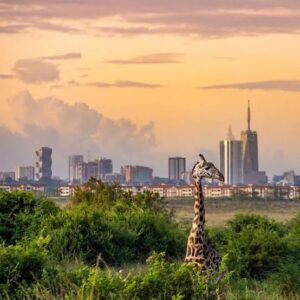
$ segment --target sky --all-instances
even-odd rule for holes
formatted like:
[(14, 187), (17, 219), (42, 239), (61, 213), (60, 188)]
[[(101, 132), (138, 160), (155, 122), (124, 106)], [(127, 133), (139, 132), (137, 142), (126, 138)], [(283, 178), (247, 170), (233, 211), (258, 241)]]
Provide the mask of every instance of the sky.
[(124, 164), (146, 165), (154, 168), (154, 175), (167, 176), (167, 157), (172, 156), (187, 156), (187, 167), (191, 168), (199, 153), (203, 153), (209, 161), (219, 165), (219, 141), (227, 137), (228, 126), (231, 125), (235, 138), (240, 139), (240, 132), (247, 127), (246, 115), (248, 98), (251, 102), (251, 129), (258, 131), (259, 153), (259, 168), (266, 171), (269, 176), (293, 169), (300, 175), (300, 33), (300, 2), (296, 0), (184, 0), (39, 0), (0, 0), (0, 105), (0, 171), (14, 170), (17, 165), (33, 165), (35, 160), (34, 150), (41, 145), (53, 147), (53, 174), (67, 178), (67, 156), (74, 154), (83, 154), (86, 159), (113, 158), (115, 172)]

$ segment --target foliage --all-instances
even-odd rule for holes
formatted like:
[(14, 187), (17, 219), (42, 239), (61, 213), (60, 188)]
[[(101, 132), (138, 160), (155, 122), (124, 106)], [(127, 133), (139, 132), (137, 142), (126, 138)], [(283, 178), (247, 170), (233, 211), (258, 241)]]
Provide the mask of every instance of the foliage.
[(54, 298), (67, 299), (153, 299), (215, 299), (216, 285), (214, 279), (196, 272), (192, 265), (171, 262), (166, 260), (163, 253), (153, 253), (151, 257), (147, 260), (147, 270), (143, 273), (135, 273), (133, 270), (127, 274), (123, 274), (122, 270), (115, 272), (109, 269), (100, 269), (98, 266), (91, 268), (84, 267), (80, 265), (67, 272), (60, 270), (55, 278), (44, 274), (40, 280), (29, 293), (30, 296), (37, 294), (44, 295), (44, 299)]
[(177, 257), (181, 255), (184, 251), (184, 245), (185, 237), (176, 225), (171, 223), (163, 214), (136, 207), (128, 210), (122, 209), (119, 204), (117, 208), (108, 210), (104, 210), (100, 207), (81, 204), (61, 211), (56, 215), (48, 218), (43, 227), (41, 233), (44, 237), (51, 236), (48, 246), (51, 253), (61, 259), (67, 257), (74, 258), (79, 257), (89, 264), (94, 264), (99, 253), (106, 263), (112, 265), (117, 264), (117, 265), (135, 260), (143, 260), (153, 251), (166, 251), (168, 256)]
[(36, 234), (40, 224), (44, 219), (51, 215), (55, 215), (59, 210), (52, 201), (41, 198), (36, 198), (33, 194), (20, 191), (18, 191), (11, 193), (4, 191), (0, 191), (0, 243), (10, 244), (14, 244), (29, 234)]
[[(166, 210), (164, 200), (157, 195), (148, 192), (135, 195), (123, 191), (119, 188), (106, 185), (99, 181), (93, 179), (81, 190), (77, 190), (71, 206), (61, 209), (49, 200), (35, 197), (31, 194), (20, 192), (7, 193), (0, 191), (0, 298), (25, 299), (173, 299), (214, 299), (216, 286), (215, 277), (196, 272), (191, 265), (180, 263), (184, 255), (187, 231), (174, 222), (170, 213)], [(258, 215), (238, 215), (225, 226), (216, 228), (208, 228), (207, 236), (211, 244), (223, 254), (223, 259), (227, 268), (219, 270), (224, 275), (219, 285), (223, 287), (229, 283), (228, 299), (296, 299), (300, 294), (300, 213), (285, 225)], [(149, 255), (148, 266), (138, 273), (134, 267), (128, 272), (112, 271), (111, 267), (137, 262), (143, 263)]]
[(26, 288), (35, 282), (40, 279), (48, 261), (46, 252), (42, 249), (34, 245), (27, 246), (19, 245), (12, 245), (5, 247), (2, 245), (0, 248), (0, 288), (1, 292), (0, 296), (11, 296), (15, 294), (20, 296), (22, 289)]
[(92, 178), (82, 187), (77, 189), (74, 196), (71, 200), (73, 205), (84, 204), (94, 205), (99, 206), (103, 209), (108, 209), (112, 207), (118, 208), (122, 210), (134, 207), (138, 207), (142, 209), (149, 209), (154, 212), (158, 212), (168, 214), (166, 208), (165, 210), (166, 203), (163, 198), (159, 197), (159, 195), (152, 193), (148, 191), (134, 195), (130, 192), (123, 191), (120, 187), (114, 185), (110, 185), (106, 184), (101, 181), (94, 178)]
[(110, 186), (92, 178), (83, 188), (76, 191), (71, 207), (62, 210), (46, 219), (41, 226), (40, 234), (44, 237), (50, 236), (48, 248), (53, 255), (62, 259), (66, 257), (73, 258), (80, 258), (90, 264), (94, 264), (97, 256), (101, 255), (103, 261), (110, 265), (117, 265), (136, 260), (145, 260), (152, 251), (165, 251), (167, 256), (178, 257), (183, 255), (185, 247), (185, 235), (175, 223), (171, 221), (171, 217), (166, 210), (164, 201), (158, 195), (147, 192), (134, 195), (123, 191), (117, 187)]
[[(280, 263), (285, 260), (287, 252), (287, 245), (283, 238), (286, 233), (286, 230), (283, 225), (267, 218), (257, 215), (237, 215), (233, 220), (229, 221), (227, 228), (223, 229), (211, 236), (216, 240), (216, 236), (218, 239), (217, 242), (224, 253), (228, 253), (228, 265), (229, 269), (235, 271), (236, 275), (244, 277), (261, 278), (266, 277), (268, 273), (276, 271), (279, 267)], [(218, 238), (220, 234), (223, 238)]]

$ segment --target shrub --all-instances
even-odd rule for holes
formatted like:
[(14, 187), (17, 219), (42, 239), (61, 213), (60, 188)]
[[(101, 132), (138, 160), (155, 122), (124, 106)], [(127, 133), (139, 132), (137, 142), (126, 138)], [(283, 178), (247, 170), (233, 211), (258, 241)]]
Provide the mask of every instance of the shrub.
[(0, 293), (1, 297), (11, 297), (13, 296), (22, 298), (22, 290), (27, 287), (33, 284), (37, 280), (41, 278), (43, 271), (47, 263), (47, 255), (45, 251), (41, 248), (35, 247), (32, 245), (27, 246), (21, 245), (13, 245), (6, 247), (2, 245), (0, 248)]
[(28, 235), (34, 235), (38, 232), (40, 223), (48, 216), (53, 214), (54, 215), (58, 212), (59, 208), (51, 201), (43, 198), (36, 198), (33, 194), (21, 191), (9, 193), (4, 191), (0, 191), (0, 243), (10, 244), (14, 244), (25, 236)]
[(284, 239), (287, 244), (288, 251), (288, 255), (291, 260), (291, 258), (297, 261), (300, 261), (300, 211), (287, 225), (287, 233)]
[(278, 271), (274, 274), (271, 275), (270, 278), (273, 283), (283, 296), (289, 296), (297, 294), (297, 295), (300, 294), (300, 266), (299, 262), (295, 262), (287, 261), (286, 262), (281, 264)]
[(216, 286), (204, 276), (195, 272), (192, 265), (172, 263), (165, 260), (162, 253), (158, 254), (154, 253), (148, 260), (149, 267), (144, 274), (135, 274), (130, 273), (125, 277), (120, 273), (113, 273), (110, 271), (103, 271), (96, 269), (92, 270), (89, 277), (82, 283), (81, 290), (81, 295), (84, 298), (93, 295), (94, 299), (214, 299), (215, 291)]
[(118, 186), (114, 185), (109, 185), (104, 183), (100, 180), (96, 180), (95, 178), (92, 178), (81, 188), (76, 189), (74, 197), (71, 200), (73, 205), (83, 204), (87, 204), (102, 207), (102, 209), (113, 208), (125, 211), (128, 209), (138, 207), (142, 209), (149, 209), (154, 212), (158, 212), (163, 213), (167, 216), (168, 214), (166, 208), (165, 210), (166, 202), (160, 196), (149, 191), (145, 191), (141, 193), (134, 195), (130, 192), (126, 192), (122, 190)]
[(134, 258), (132, 248), (135, 239), (135, 235), (127, 229), (123, 221), (115, 216), (110, 212), (104, 212), (99, 208), (91, 206), (82, 205), (77, 207), (64, 210), (54, 217), (48, 218), (42, 232), (42, 236), (50, 236), (49, 249), (51, 253), (61, 259), (67, 257), (71, 258), (80, 257), (86, 262), (93, 264), (96, 262), (96, 258), (100, 253), (106, 262), (113, 264), (118, 264)]
[(164, 214), (138, 208), (139, 207), (132, 208), (121, 213), (119, 209), (108, 209), (104, 210), (100, 207), (92, 205), (85, 205), (81, 204), (61, 211), (56, 215), (48, 218), (45, 222), (41, 235), (45, 237), (50, 235), (49, 249), (52, 254), (62, 259), (66, 257), (72, 258), (79, 257), (89, 264), (94, 264), (98, 255), (101, 254), (102, 259), (107, 263), (113, 265), (117, 265), (136, 260), (143, 260), (153, 251), (166, 251), (167, 255), (172, 257), (176, 256), (183, 255), (185, 246), (185, 238), (177, 226), (169, 221)]
[(281, 263), (286, 257), (287, 249), (286, 244), (283, 239), (285, 232), (283, 225), (277, 223), (265, 217), (254, 215), (239, 215), (229, 222), (229, 234), (228, 242), (224, 249), (228, 254), (229, 258), (228, 268), (233, 270), (238, 274), (242, 276), (249, 276), (255, 278), (263, 278), (270, 272), (276, 271)]

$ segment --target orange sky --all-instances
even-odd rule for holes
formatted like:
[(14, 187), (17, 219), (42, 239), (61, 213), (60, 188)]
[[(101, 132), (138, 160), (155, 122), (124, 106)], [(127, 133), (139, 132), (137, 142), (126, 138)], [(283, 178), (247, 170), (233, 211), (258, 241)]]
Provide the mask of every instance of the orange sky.
[[(80, 128), (80, 139), (88, 139), (86, 148), (64, 145), (62, 137), (58, 149), (66, 149), (65, 153), (91, 150), (93, 158), (100, 156), (109, 156), (114, 159), (117, 172), (119, 166), (128, 162), (153, 166), (156, 174), (166, 175), (167, 155), (187, 155), (190, 166), (199, 151), (206, 153), (209, 159), (218, 161), (218, 141), (226, 136), (228, 125), (232, 125), (236, 139), (246, 126), (246, 101), (251, 98), (252, 128), (258, 131), (259, 143), (260, 169), (267, 170), (268, 176), (294, 168), (300, 174), (299, 146), (300, 86), (300, 39), (298, 22), (300, 9), (293, 1), (286, 1), (286, 7), (265, 7), (262, 1), (261, 6), (233, 8), (229, 0), (226, 7), (207, 6), (207, 2), (187, 0), (184, 12), (177, 0), (173, 2), (174, 7), (166, 14), (164, 5), (143, 1), (141, 7), (130, 6), (129, 0), (119, 7), (116, 0), (112, 1), (115, 6), (101, 8), (105, 3), (90, 0), (73, 6), (66, 0), (61, 0), (62, 11), (67, 6), (65, 16), (50, 2), (25, 0), (26, 6), (16, 0), (9, 2), (0, 0), (0, 36), (2, 57), (0, 62), (1, 116), (0, 126), (9, 130), (6, 136), (13, 133), (32, 141), (32, 149), (48, 139), (40, 141), (29, 131), (24, 131), (25, 125), (32, 124), (46, 130), (55, 130), (57, 135), (66, 134), (68, 141), (72, 139), (72, 132), (63, 128), (66, 123), (75, 122), (71, 129), (78, 128), (72, 112), (61, 117), (59, 110), (49, 111), (49, 120), (45, 123), (35, 115), (39, 111), (32, 107), (32, 114), (24, 108), (28, 100), (10, 101), (6, 99), (19, 99), (21, 91), (28, 91), (32, 99), (38, 103), (41, 99), (50, 97), (59, 99), (71, 109), (76, 102), (81, 102), (105, 117), (107, 122), (95, 132), (86, 132)], [(12, 151), (18, 158), (7, 155), (11, 146), (18, 148), (16, 143), (0, 150), (7, 160), (0, 162), (0, 169), (14, 168), (17, 164), (32, 163), (34, 157), (24, 156), (16, 149)], [(122, 151), (122, 144), (113, 141), (119, 136), (124, 137), (123, 143), (144, 143), (144, 147), (136, 149), (143, 155), (133, 153), (130, 147), (125, 149), (121, 160), (118, 151)], [(120, 125), (111, 130), (110, 123), (120, 124), (119, 119), (131, 121), (126, 130)], [(65, 176), (66, 168), (54, 163), (54, 168), (57, 174)], [(90, 140), (100, 147), (89, 146)], [(94, 11), (99, 5), (99, 15)], [(54, 148), (57, 140), (50, 143)], [(43, 109), (50, 107), (43, 103)], [(113, 134), (112, 141), (106, 142)], [(65, 157), (58, 161), (67, 161)]]

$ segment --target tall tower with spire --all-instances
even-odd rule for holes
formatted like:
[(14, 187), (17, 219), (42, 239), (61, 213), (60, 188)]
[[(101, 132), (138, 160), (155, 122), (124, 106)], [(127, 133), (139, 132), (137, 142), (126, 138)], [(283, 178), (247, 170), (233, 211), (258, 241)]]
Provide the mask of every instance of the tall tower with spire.
[(248, 108), (247, 115), (248, 127), (248, 131), (250, 131), (250, 127), (251, 117), (250, 104), (250, 100), (248, 100)]
[(248, 127), (246, 131), (242, 131), (241, 135), (242, 147), (242, 165), (243, 181), (245, 184), (250, 183), (248, 179), (252, 176), (249, 176), (255, 172), (258, 172), (258, 145), (257, 132), (251, 130), (251, 117), (250, 102), (248, 99), (247, 119), (247, 123)]

